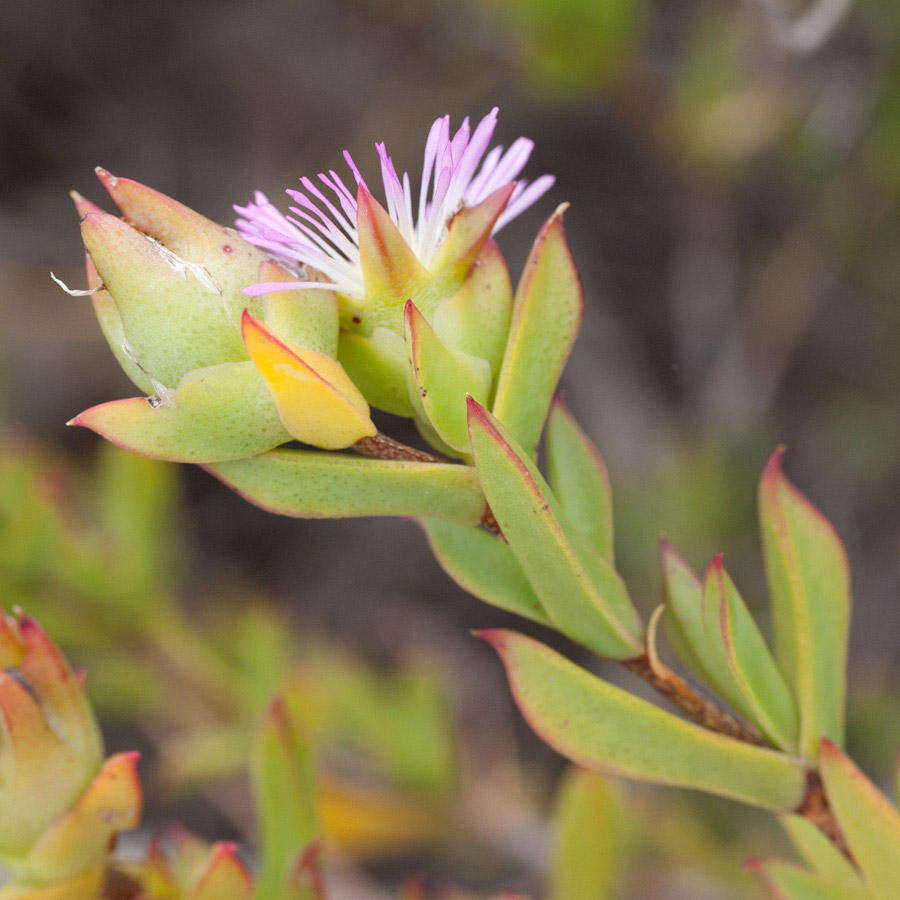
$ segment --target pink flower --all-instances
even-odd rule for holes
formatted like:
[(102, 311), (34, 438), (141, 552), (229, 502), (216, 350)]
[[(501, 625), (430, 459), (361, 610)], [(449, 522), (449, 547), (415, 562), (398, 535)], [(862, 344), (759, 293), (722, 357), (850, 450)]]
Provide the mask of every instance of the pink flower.
[[(496, 107), (471, 130), (468, 116), (451, 138), (449, 115), (435, 120), (426, 139), (421, 183), (415, 215), (409, 174), (399, 177), (383, 142), (375, 145), (380, 161), (388, 214), (419, 261), (427, 269), (446, 235), (448, 222), (460, 208), (475, 206), (499, 188), (514, 182), (528, 161), (534, 142), (521, 136), (505, 151), (498, 145), (487, 152), (496, 124), (498, 111)], [(288, 215), (282, 213), (259, 191), (246, 207), (234, 206), (240, 217), (235, 224), (244, 239), (267, 251), (292, 268), (312, 267), (336, 285), (337, 292), (358, 299), (365, 297), (357, 227), (357, 197), (334, 170), (317, 175), (318, 182), (305, 176), (299, 180), (304, 190), (286, 190), (294, 202)], [(554, 176), (544, 175), (532, 182), (518, 181), (507, 206), (494, 225), (494, 232), (528, 208), (554, 184)], [(246, 289), (244, 294), (255, 296), (289, 288), (321, 287), (321, 282), (302, 280), (259, 284)], [(348, 151), (343, 153), (358, 188), (368, 189)]]

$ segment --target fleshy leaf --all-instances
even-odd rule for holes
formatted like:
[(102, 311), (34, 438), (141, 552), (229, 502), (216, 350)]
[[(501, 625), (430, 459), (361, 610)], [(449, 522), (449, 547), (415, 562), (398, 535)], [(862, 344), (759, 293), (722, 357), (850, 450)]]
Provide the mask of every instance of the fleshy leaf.
[(121, 753), (109, 758), (93, 781), (71, 809), (39, 837), (26, 856), (20, 860), (7, 860), (8, 865), (18, 879), (24, 882), (57, 881), (71, 878), (103, 861), (108, 853), (111, 839), (119, 832), (136, 827), (140, 819), (142, 804), (142, 791), (135, 769), (138, 753)]
[[(262, 316), (267, 327), (279, 337), (291, 344), (334, 358), (337, 354), (339, 322), (338, 303), (336, 292), (324, 289), (284, 290), (265, 295), (262, 301)], [(267, 260), (260, 264), (259, 282), (288, 282), (294, 277), (289, 271), (273, 261)]]
[(790, 837), (793, 844), (808, 865), (819, 875), (825, 879), (850, 891), (862, 889), (862, 884), (857, 871), (844, 855), (835, 846), (811, 821), (798, 815), (780, 816), (781, 823)]
[(516, 186), (514, 181), (497, 189), (477, 205), (460, 209), (449, 222), (447, 235), (431, 268), (440, 277), (455, 283), (462, 283), (469, 275), (472, 267), (489, 238), (498, 219), (505, 209)]
[(411, 417), (415, 414), (407, 386), (407, 356), (403, 338), (395, 332), (383, 327), (377, 327), (369, 337), (357, 333), (341, 331), (339, 338), (338, 358), (348, 375), (373, 407), (400, 416)]
[(412, 302), (408, 301), (405, 308), (405, 336), (411, 381), (410, 390), (416, 393), (427, 418), (442, 440), (457, 451), (465, 452), (468, 447), (466, 396), (471, 395), (481, 403), (486, 402), (491, 380), (490, 368), (485, 360), (463, 357), (447, 348)]
[(107, 402), (87, 409), (67, 424), (89, 428), (118, 446), (143, 456), (186, 463), (208, 463), (254, 456), (289, 441), (291, 437), (282, 424), (265, 380), (250, 360), (240, 363), (227, 363), (193, 371), (184, 377), (165, 402), (151, 402), (142, 397)]
[(556, 798), (553, 822), (555, 830), (549, 895), (554, 898), (590, 898), (596, 900), (615, 896), (619, 880), (618, 875), (625, 867), (623, 858), (628, 852), (628, 815), (611, 784), (598, 774), (584, 769), (571, 768), (564, 778)]
[(485, 506), (475, 468), (462, 465), (381, 460), (305, 450), (278, 449), (254, 458), (210, 465), (208, 470), (250, 502), (271, 512), (289, 516), (313, 518), (388, 515), (437, 517), (467, 525), (476, 525), (482, 517)]
[(220, 287), (202, 266), (186, 267), (183, 261), (123, 221), (107, 214), (90, 212), (83, 218), (81, 226), (84, 243), (103, 282), (114, 299), (132, 355), (147, 373), (168, 387), (173, 387), (190, 371), (223, 362), (241, 361), (248, 358), (241, 339), (238, 317), (232, 318), (225, 306)]
[[(140, 390), (149, 395), (154, 393), (155, 387), (152, 381), (126, 352), (126, 343), (122, 322), (113, 297), (107, 290), (103, 289), (91, 295), (92, 306), (101, 329), (118, 363), (128, 377)], [(102, 287), (102, 281), (89, 254), (85, 252), (85, 261), (88, 289), (94, 289)]]
[(369, 416), (369, 409), (365, 399), (336, 360), (317, 352), (301, 348), (281, 340), (245, 310), (242, 327), (245, 344), (252, 360), (267, 382), (283, 425), (293, 437), (305, 443), (326, 449), (340, 449), (351, 445), (361, 438), (374, 435), (377, 431)]
[(829, 802), (855, 859), (869, 886), (880, 898), (896, 898), (900, 877), (900, 813), (852, 762), (826, 737), (820, 743), (819, 768)]
[(774, 744), (785, 750), (795, 751), (797, 744), (797, 712), (793, 699), (754, 621), (727, 572), (719, 554), (710, 565), (704, 582), (703, 597), (707, 658), (715, 659), (715, 671), (729, 673), (716, 686), (736, 709), (756, 724)]
[(869, 896), (859, 881), (855, 890), (844, 884), (837, 884), (820, 875), (811, 873), (791, 864), (776, 860), (764, 859), (753, 859), (745, 863), (745, 867), (759, 875), (774, 900), (850, 900)]
[(61, 883), (35, 886), (25, 886), (7, 885), (0, 888), (0, 900), (83, 900), (100, 896), (104, 880), (105, 865), (98, 865)]
[(498, 381), (493, 412), (529, 453), (533, 454), (541, 434), (552, 397), (580, 326), (583, 302), (580, 281), (564, 235), (562, 216), (565, 206), (561, 206), (542, 227), (531, 251), (515, 296), (510, 333)]
[(256, 737), (251, 765), (257, 809), (260, 860), (257, 897), (261, 900), (278, 900), (282, 897), (296, 853), (316, 837), (316, 788), (313, 761), (310, 748), (290, 720), (283, 700), (277, 697), (269, 706)]
[(610, 565), (614, 565), (613, 538), (613, 513), (611, 487), (606, 466), (596, 447), (582, 430), (561, 400), (554, 401), (549, 418), (546, 437), (547, 470), (549, 483), (565, 509), (570, 521), (587, 536), (597, 551)]
[(815, 760), (819, 739), (823, 734), (839, 746), (843, 745), (847, 646), (850, 610), (849, 569), (844, 548), (833, 527), (784, 476), (781, 467), (782, 450), (772, 455), (762, 476), (759, 488), (760, 523), (770, 596), (775, 655), (783, 674), (792, 688), (799, 707), (800, 729), (799, 748), (805, 758)]
[(508, 545), (498, 538), (478, 528), (462, 526), (450, 522), (433, 519), (422, 519), (422, 525), (426, 532), (432, 552), (443, 569), (461, 587), (481, 600), (499, 608), (544, 624), (549, 624), (546, 613)]
[(434, 330), (449, 348), (487, 361), (493, 377), (497, 376), (502, 360), (509, 330), (512, 307), (512, 289), (505, 261), (494, 240), (488, 240), (459, 290), (439, 303), (433, 317)]
[(254, 893), (253, 881), (248, 871), (236, 856), (236, 845), (231, 842), (219, 842), (213, 846), (209, 858), (194, 876), (194, 883), (186, 893), (187, 900), (252, 900)]
[(614, 570), (586, 545), (579, 546), (574, 528), (566, 522), (562, 509), (535, 466), (504, 427), (489, 413), (469, 398), (469, 427), (473, 455), (487, 499), (512, 550), (555, 627), (599, 654), (615, 658), (635, 657), (643, 652), (638, 618), (622, 581)]
[(123, 213), (126, 220), (144, 234), (149, 235), (183, 260), (203, 266), (222, 293), (218, 302), (228, 310), (228, 317), (236, 326), (241, 312), (250, 302), (242, 293), (242, 289), (256, 281), (260, 265), (265, 259), (264, 253), (244, 240), (231, 229), (217, 224), (166, 195), (131, 179), (114, 176), (99, 167), (96, 174)]
[(560, 754), (583, 766), (639, 780), (702, 790), (780, 812), (788, 812), (798, 805), (805, 789), (805, 771), (798, 761), (778, 752), (737, 741), (692, 724), (594, 676), (533, 639), (504, 629), (480, 632), (493, 645), (503, 660), (516, 703), (535, 732)]
[(365, 288), (365, 326), (369, 331), (380, 325), (394, 328), (399, 331), (403, 306), (408, 298), (415, 295), (428, 280), (428, 274), (386, 211), (363, 185), (359, 185), (357, 196), (357, 226), (359, 237), (360, 258)]

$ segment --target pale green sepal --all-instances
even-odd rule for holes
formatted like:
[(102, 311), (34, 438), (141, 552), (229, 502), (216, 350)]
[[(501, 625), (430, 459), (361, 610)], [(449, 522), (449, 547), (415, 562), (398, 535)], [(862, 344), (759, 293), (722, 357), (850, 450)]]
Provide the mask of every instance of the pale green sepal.
[(539, 600), (509, 546), (500, 539), (479, 528), (461, 526), (450, 522), (424, 518), (421, 523), (426, 533), (431, 549), (442, 568), (461, 587), (481, 600), (504, 610), (547, 625), (549, 621)]
[(564, 234), (562, 222), (563, 205), (543, 226), (533, 246), (516, 292), (509, 336), (497, 384), (493, 412), (531, 455), (535, 451), (556, 386), (580, 326), (582, 311), (582, 292), (580, 282)]
[(703, 597), (707, 656), (715, 659), (715, 670), (729, 673), (717, 687), (734, 707), (757, 725), (772, 743), (784, 750), (793, 752), (797, 750), (798, 726), (795, 703), (753, 619), (724, 567), (721, 554), (712, 561), (706, 576)]
[(440, 302), (435, 310), (432, 323), (436, 333), (449, 348), (488, 361), (493, 379), (497, 376), (503, 357), (509, 329), (512, 307), (512, 288), (506, 264), (495, 242), (488, 239), (465, 281), (456, 293)]
[(550, 876), (549, 895), (554, 900), (573, 900), (579, 898), (602, 900), (616, 896), (631, 844), (631, 831), (628, 814), (613, 785), (597, 773), (572, 766), (565, 775), (556, 797), (553, 818), (553, 845)]
[(566, 523), (562, 509), (535, 466), (503, 426), (474, 401), (469, 399), (469, 428), (473, 453), (487, 499), (514, 553), (555, 627), (600, 655), (616, 658), (635, 657), (643, 652), (639, 620), (620, 578)]
[(547, 425), (546, 446), (548, 481), (565, 509), (569, 520), (587, 536), (596, 550), (610, 565), (614, 565), (613, 538), (613, 513), (611, 487), (605, 463), (596, 448), (561, 401), (557, 400), (553, 404)]
[(407, 356), (403, 338), (395, 332), (378, 326), (369, 337), (360, 334), (343, 331), (339, 335), (337, 357), (347, 373), (371, 406), (389, 413), (405, 417), (412, 417), (414, 413), (407, 385)]
[(855, 860), (864, 875), (867, 884), (877, 897), (887, 900), (897, 897), (897, 890), (900, 885), (900, 813), (857, 767), (828, 738), (823, 738), (820, 745), (819, 768), (830, 805)]
[(201, 265), (187, 265), (157, 243), (117, 218), (104, 213), (89, 212), (81, 222), (84, 243), (105, 286), (114, 299), (131, 353), (138, 364), (151, 376), (167, 387), (174, 387), (188, 372), (220, 363), (247, 360), (239, 328), (240, 320), (231, 315), (224, 302), (220, 287)]
[(580, 765), (639, 780), (697, 789), (780, 812), (789, 812), (798, 806), (805, 790), (806, 773), (800, 762), (779, 752), (732, 739), (686, 721), (596, 677), (535, 640), (507, 630), (494, 630), (480, 633), (491, 642), (503, 660), (515, 700), (534, 731), (555, 750)]
[(801, 857), (819, 875), (838, 886), (845, 886), (848, 891), (861, 890), (862, 886), (858, 872), (848, 860), (823, 833), (820, 829), (807, 819), (795, 814), (779, 817), (781, 823)]
[(207, 466), (208, 470), (250, 502), (274, 513), (305, 518), (369, 516), (437, 517), (468, 525), (476, 525), (483, 515), (485, 504), (475, 469), (463, 465), (382, 460), (309, 450), (281, 448), (257, 457)]
[(772, 455), (760, 481), (758, 496), (761, 534), (769, 587), (775, 655), (782, 673), (793, 690), (798, 705), (800, 721), (799, 750), (806, 759), (815, 760), (820, 737), (824, 735), (839, 747), (843, 745), (846, 683), (846, 663), (850, 610), (850, 590), (849, 567), (842, 542), (832, 526), (782, 474), (780, 449)]
[[(280, 338), (304, 349), (311, 350), (333, 358), (337, 356), (339, 323), (338, 299), (335, 291), (324, 289), (281, 290), (265, 295), (262, 299), (262, 318), (266, 326)], [(273, 261), (265, 261), (260, 265), (259, 282), (289, 282), (296, 276)], [(308, 273), (310, 281), (314, 273)]]
[(410, 376), (422, 408), (428, 420), (443, 441), (460, 453), (468, 450), (468, 435), (466, 398), (469, 394), (481, 403), (486, 403), (492, 377), (486, 360), (462, 355), (447, 348), (413, 303), (409, 301), (405, 308), (405, 336)]
[(184, 377), (174, 391), (168, 392), (164, 402), (135, 398), (108, 402), (91, 408), (78, 415), (69, 424), (87, 427), (118, 446), (143, 456), (185, 463), (209, 463), (255, 456), (293, 439), (281, 423), (266, 383), (250, 360), (238, 363), (225, 363), (193, 371)]

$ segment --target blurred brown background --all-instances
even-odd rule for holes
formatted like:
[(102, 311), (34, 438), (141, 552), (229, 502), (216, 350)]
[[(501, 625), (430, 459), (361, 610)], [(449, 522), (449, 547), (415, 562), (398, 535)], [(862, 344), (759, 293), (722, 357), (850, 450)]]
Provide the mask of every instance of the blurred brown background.
[[(49, 269), (80, 287), (81, 248), (67, 191), (74, 187), (103, 204), (93, 165), (141, 180), (222, 222), (257, 187), (274, 199), (299, 176), (337, 165), (345, 147), (374, 174), (373, 140), (385, 139), (399, 165), (416, 173), (427, 127), (440, 114), (479, 116), (499, 104), (501, 142), (526, 134), (537, 142), (528, 173), (555, 172), (555, 190), (499, 237), (515, 280), (535, 229), (558, 201), (571, 200), (566, 226), (586, 288), (585, 324), (563, 382), (570, 405), (607, 457), (617, 500), (617, 551), (625, 577), (645, 610), (657, 593), (656, 538), (665, 531), (699, 568), (718, 550), (758, 611), (766, 603), (754, 518), (755, 481), (774, 445), (786, 443), (788, 474), (835, 523), (848, 545), (854, 581), (851, 690), (895, 685), (900, 657), (900, 303), (900, 9), (893, 0), (794, 2), (790, 0), (514, 0), (173, 2), (135, 3), (6, 0), (0, 11), (0, 339), (4, 418), (86, 465), (99, 439), (63, 427), (68, 417), (97, 402), (134, 393), (104, 345), (86, 300), (66, 296), (49, 281)], [(463, 709), (509, 711), (505, 687), (490, 651), (470, 638), (467, 628), (510, 621), (457, 589), (441, 574), (416, 526), (399, 520), (291, 522), (254, 510), (198, 469), (181, 469), (192, 585), (237, 583), (281, 596), (303, 624), (317, 624), (348, 646), (388, 658), (413, 644), (460, 680)]]

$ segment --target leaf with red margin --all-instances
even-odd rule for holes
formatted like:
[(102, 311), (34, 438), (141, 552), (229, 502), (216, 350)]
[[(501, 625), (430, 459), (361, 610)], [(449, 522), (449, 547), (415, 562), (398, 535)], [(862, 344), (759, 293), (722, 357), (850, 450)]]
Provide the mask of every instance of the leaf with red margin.
[(772, 859), (755, 858), (747, 861), (744, 865), (746, 869), (755, 873), (761, 878), (773, 900), (851, 900), (870, 896), (861, 882), (858, 882), (858, 889), (854, 890), (845, 884), (832, 882), (820, 875), (811, 873), (791, 864)]
[(232, 842), (223, 842), (214, 845), (207, 861), (196, 875), (194, 883), (186, 895), (187, 900), (251, 900), (254, 896), (254, 884), (250, 873), (236, 855), (237, 845)]
[(702, 790), (780, 812), (787, 812), (797, 807), (805, 791), (806, 773), (799, 761), (781, 753), (728, 738), (677, 717), (590, 674), (539, 642), (511, 631), (491, 630), (476, 633), (490, 642), (503, 661), (517, 705), (535, 732), (558, 752), (580, 765), (639, 780)]
[(548, 481), (565, 509), (570, 521), (584, 533), (596, 550), (610, 565), (614, 565), (612, 492), (607, 469), (600, 453), (576, 421), (561, 399), (557, 397), (552, 404), (546, 435), (546, 449)]
[(787, 751), (796, 752), (798, 733), (797, 710), (793, 699), (753, 619), (724, 567), (721, 553), (711, 562), (706, 574), (703, 591), (703, 607), (706, 641), (703, 658), (710, 670), (722, 675), (712, 683), (731, 705), (758, 726), (773, 744)]
[(849, 569), (843, 544), (832, 526), (784, 476), (781, 466), (783, 450), (778, 449), (771, 457), (761, 478), (758, 493), (760, 525), (770, 595), (775, 657), (797, 701), (800, 721), (799, 750), (806, 759), (815, 760), (820, 736), (825, 735), (838, 746), (843, 745), (846, 683), (846, 664), (850, 611), (850, 588)]
[(112, 401), (89, 408), (71, 420), (68, 425), (87, 427), (117, 446), (143, 456), (170, 461), (201, 464), (246, 458), (265, 452), (292, 439), (282, 423), (266, 382), (251, 360), (239, 363), (226, 363), (193, 371), (184, 377), (165, 403), (152, 404), (142, 397)]
[(405, 304), (404, 321), (404, 332), (407, 351), (410, 396), (414, 406), (420, 407), (421, 412), (443, 441), (457, 451), (464, 453), (468, 450), (468, 436), (466, 398), (469, 394), (481, 403), (486, 403), (492, 379), (489, 366), (485, 360), (461, 356), (446, 347), (411, 300)]
[(900, 884), (900, 813), (854, 764), (828, 738), (822, 738), (820, 745), (819, 766), (827, 797), (856, 862), (863, 873), (868, 885), (878, 897), (895, 898)]
[[(82, 238), (103, 283), (114, 299), (132, 355), (148, 374), (168, 387), (174, 387), (187, 372), (219, 363), (244, 361), (247, 357), (239, 330), (239, 311), (228, 312), (218, 285), (201, 266), (189, 270), (146, 236), (121, 220), (101, 212), (89, 212), (81, 221)], [(247, 305), (243, 297), (241, 308)]]
[(15, 861), (11, 867), (17, 879), (28, 882), (64, 880), (75, 876), (106, 858), (112, 839), (117, 833), (134, 828), (139, 824), (143, 802), (143, 795), (136, 768), (139, 754), (135, 752), (117, 754), (107, 759), (100, 771), (75, 804), (40, 836), (24, 858)]
[(835, 884), (846, 886), (847, 891), (860, 890), (862, 886), (858, 872), (843, 853), (809, 820), (796, 814), (780, 817), (780, 822), (800, 855), (816, 874)]
[(245, 241), (232, 229), (219, 225), (163, 193), (131, 179), (114, 176), (99, 166), (96, 170), (97, 176), (121, 210), (126, 221), (145, 234), (150, 236), (183, 259), (203, 266), (223, 293), (219, 303), (227, 308), (229, 319), (236, 323), (242, 310), (250, 303), (241, 290), (257, 281), (259, 268), (267, 256), (264, 252)]
[(283, 448), (256, 457), (206, 466), (207, 470), (253, 504), (274, 513), (304, 518), (374, 516), (436, 517), (466, 525), (477, 525), (486, 509), (475, 468), (461, 465), (383, 460), (331, 453)]
[(421, 524), (426, 533), (432, 551), (443, 570), (462, 588), (485, 602), (504, 610), (547, 625), (551, 624), (545, 611), (508, 544), (480, 528), (461, 526), (450, 522), (434, 519), (422, 519)]
[(581, 284), (564, 233), (562, 218), (566, 205), (561, 205), (543, 226), (533, 245), (516, 292), (509, 336), (499, 376), (493, 408), (494, 415), (505, 424), (530, 455), (534, 453), (541, 434), (550, 404), (581, 323), (583, 302)]
[(365, 399), (337, 361), (328, 356), (290, 344), (276, 336), (261, 322), (244, 310), (242, 321), (242, 331), (244, 342), (251, 359), (266, 381), (285, 429), (297, 440), (320, 448), (333, 450), (348, 447), (361, 438), (374, 435), (377, 431), (369, 416), (369, 408)]
[(639, 620), (621, 578), (587, 543), (567, 521), (561, 507), (535, 466), (504, 427), (478, 403), (469, 397), (469, 428), (472, 450), (486, 497), (509, 544), (554, 626), (565, 634), (601, 655), (617, 658), (635, 657), (643, 652)]

